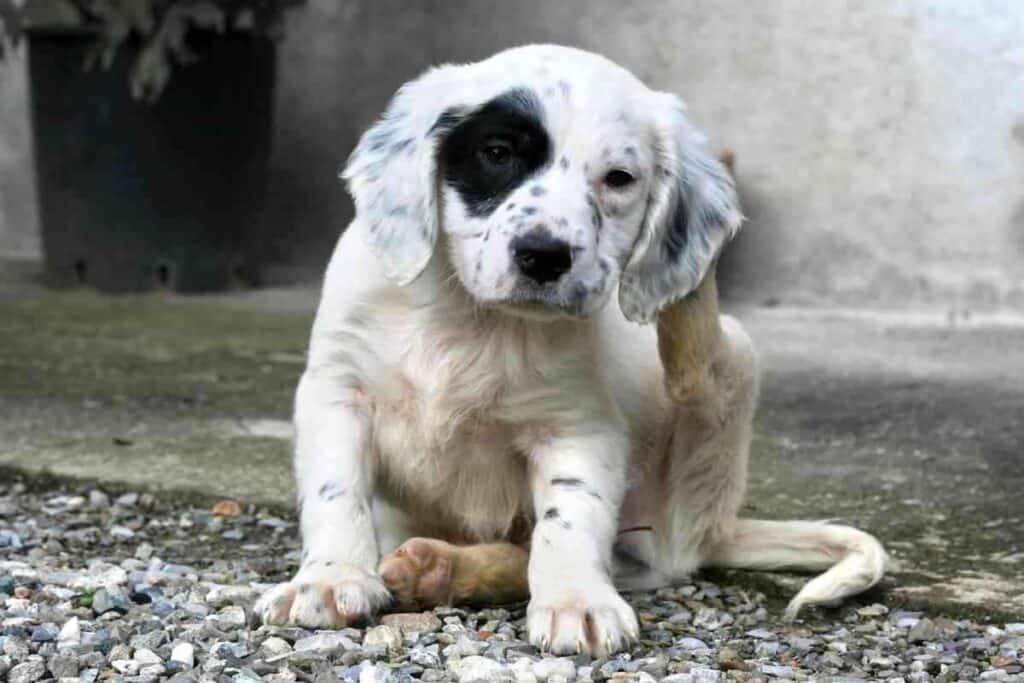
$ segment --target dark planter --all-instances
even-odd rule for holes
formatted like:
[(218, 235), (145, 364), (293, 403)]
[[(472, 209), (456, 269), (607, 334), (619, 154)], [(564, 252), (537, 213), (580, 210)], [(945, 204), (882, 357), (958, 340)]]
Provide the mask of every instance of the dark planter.
[(127, 75), (138, 54), (137, 49), (123, 46), (110, 70), (83, 71), (84, 58), (94, 39), (87, 35), (34, 32), (29, 36), (29, 61), (38, 199), (46, 277), (56, 287), (87, 285), (105, 292), (134, 292), (156, 289), (190, 292), (214, 291), (252, 284), (258, 280), (260, 222), (268, 168), (275, 73), (275, 45), (268, 39), (244, 33), (191, 33), (190, 43), (201, 58), (196, 64), (176, 67), (166, 89), (154, 105), (132, 100)]

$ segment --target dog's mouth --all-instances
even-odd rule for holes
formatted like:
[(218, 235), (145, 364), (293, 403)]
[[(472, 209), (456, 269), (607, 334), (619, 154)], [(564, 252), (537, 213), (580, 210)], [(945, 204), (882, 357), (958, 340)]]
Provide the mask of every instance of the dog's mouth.
[(532, 320), (546, 321), (570, 318), (575, 319), (585, 319), (587, 314), (580, 310), (559, 306), (537, 301), (513, 301), (505, 300), (495, 304), (496, 308), (509, 315)]
[(591, 290), (580, 284), (554, 289), (525, 286), (516, 288), (511, 294), (490, 304), (508, 314), (520, 317), (537, 320), (572, 319), (585, 319), (599, 307), (600, 292)]

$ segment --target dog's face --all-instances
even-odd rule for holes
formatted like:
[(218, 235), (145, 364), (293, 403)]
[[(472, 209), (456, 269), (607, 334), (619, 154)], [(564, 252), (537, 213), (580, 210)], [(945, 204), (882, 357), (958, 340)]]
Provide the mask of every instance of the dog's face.
[(382, 121), (363, 137), (345, 171), (369, 239), (393, 279), (403, 284), (417, 277), (440, 244), (461, 285), (477, 302), (529, 317), (585, 316), (603, 305), (618, 284), (622, 309), (631, 320), (648, 321), (664, 305), (695, 288), (720, 248), (738, 227), (739, 217), (729, 176), (703, 148), (701, 138), (687, 125), (677, 98), (651, 91), (625, 71), (597, 55), (555, 46), (533, 46), (505, 52), (481, 63), (434, 70), (401, 89)]

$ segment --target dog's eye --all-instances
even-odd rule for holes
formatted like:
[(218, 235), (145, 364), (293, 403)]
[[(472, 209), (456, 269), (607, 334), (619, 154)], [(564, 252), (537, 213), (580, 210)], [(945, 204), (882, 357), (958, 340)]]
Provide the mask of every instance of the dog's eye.
[(626, 187), (635, 182), (635, 177), (627, 171), (620, 169), (615, 169), (608, 172), (604, 178), (604, 183), (609, 187), (617, 189)]
[(513, 154), (511, 146), (505, 142), (497, 141), (487, 143), (480, 151), (479, 154), (483, 161), (489, 165), (499, 167), (507, 165), (512, 158)]

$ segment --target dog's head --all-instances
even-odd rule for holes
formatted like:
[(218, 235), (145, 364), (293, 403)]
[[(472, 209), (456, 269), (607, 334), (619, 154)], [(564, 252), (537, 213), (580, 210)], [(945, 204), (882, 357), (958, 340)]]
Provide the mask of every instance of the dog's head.
[(625, 70), (597, 55), (558, 46), (531, 46), (510, 50), (473, 65), (439, 67), (400, 88), (381, 120), (362, 137), (343, 173), (356, 202), (358, 223), (393, 281), (405, 285), (419, 276), (437, 249), (443, 249), (460, 283), (477, 302), (531, 317), (589, 314), (604, 304), (618, 284), (620, 307), (630, 320), (648, 322), (664, 306), (693, 290), (741, 220), (730, 176), (706, 149), (702, 137), (687, 123), (682, 102), (672, 95), (652, 91)]

